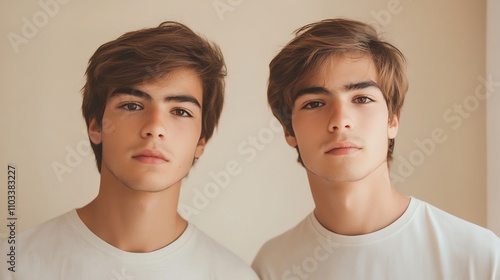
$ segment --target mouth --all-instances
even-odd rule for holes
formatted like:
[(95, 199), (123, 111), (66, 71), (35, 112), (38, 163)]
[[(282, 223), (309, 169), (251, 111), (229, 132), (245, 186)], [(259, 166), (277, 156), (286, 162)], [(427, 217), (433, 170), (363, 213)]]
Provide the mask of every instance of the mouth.
[(168, 162), (168, 160), (161, 152), (154, 150), (144, 150), (140, 152), (131, 157), (136, 160), (137, 160), (142, 163), (149, 164), (161, 164), (167, 162)]
[(327, 149), (326, 154), (335, 155), (348, 155), (356, 153), (358, 151), (362, 148), (358, 146), (353, 143), (349, 142), (337, 142), (339, 143), (335, 143)]

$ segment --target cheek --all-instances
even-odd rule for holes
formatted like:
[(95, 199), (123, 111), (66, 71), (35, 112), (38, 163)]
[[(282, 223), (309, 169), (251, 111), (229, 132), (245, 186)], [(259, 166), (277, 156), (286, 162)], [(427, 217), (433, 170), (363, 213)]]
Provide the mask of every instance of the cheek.
[(109, 119), (103, 119), (102, 127), (103, 137), (103, 142), (105, 138), (106, 139), (112, 139), (120, 136), (123, 132), (128, 130), (129, 132), (131, 129), (131, 125), (124, 127), (123, 123), (119, 122)]
[(102, 123), (101, 125), (101, 129), (104, 135), (105, 134), (109, 134), (114, 132), (116, 128), (116, 123), (111, 120), (111, 119), (107, 117), (103, 117)]
[(293, 125), (294, 135), (296, 136), (290, 137), (290, 138), (288, 142), (291, 147), (299, 146), (299, 150), (306, 149), (308, 145), (308, 143), (312, 141), (314, 139), (314, 135), (317, 135), (311, 133), (311, 126), (302, 126), (298, 124), (297, 125)]
[(101, 128), (104, 135), (110, 135), (114, 133), (121, 128), (123, 121), (124, 117), (121, 117), (114, 113), (108, 108), (106, 108), (103, 117), (101, 124)]
[(363, 121), (358, 121), (357, 124), (358, 132), (365, 135), (367, 141), (373, 141), (378, 142), (383, 141), (387, 141), (388, 137), (389, 127), (387, 119), (387, 116), (383, 115), (379, 113), (380, 114), (373, 114), (367, 115), (363, 117)]
[(201, 125), (197, 125), (189, 123), (184, 123), (180, 122), (170, 126), (170, 128), (167, 124), (166, 130), (167, 138), (181, 146), (190, 147), (195, 147), (199, 140), (201, 135)]
[(327, 127), (328, 125), (326, 116), (319, 115), (319, 114), (315, 115), (309, 114), (310, 115), (304, 114), (299, 117), (296, 117), (292, 119), (292, 126), (294, 130), (295, 134), (303, 135), (312, 131), (318, 131), (318, 129), (323, 128), (323, 129)]

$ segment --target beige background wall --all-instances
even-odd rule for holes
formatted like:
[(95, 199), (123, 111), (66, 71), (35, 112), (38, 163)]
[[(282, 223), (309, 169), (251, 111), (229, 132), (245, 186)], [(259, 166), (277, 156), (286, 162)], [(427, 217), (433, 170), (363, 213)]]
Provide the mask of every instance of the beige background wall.
[[(185, 182), (181, 199), (181, 209), (188, 219), (249, 262), (264, 241), (292, 226), (304, 217), (313, 207), (303, 169), (296, 162), (296, 152), (286, 145), (281, 131), (266, 105), (266, 86), (269, 61), (290, 38), (292, 31), (310, 22), (333, 17), (347, 17), (374, 23), (407, 57), (410, 88), (402, 116), (392, 173), (395, 187), (407, 194), (418, 197), (471, 222), (486, 226), (486, 135), (484, 89), (481, 81), (485, 80), (486, 1), (379, 0), (375, 1), (320, 0), (306, 1), (223, 0), (93, 1), (72, 0), (8, 1), (2, 0), (0, 4), (0, 82), (2, 89), (0, 96), (1, 111), (0, 124), (0, 222), (6, 223), (7, 210), (6, 185), (7, 164), (14, 164), (17, 169), (17, 194), (16, 213), (20, 231), (87, 203), (96, 195), (99, 178), (89, 146), (80, 110), (81, 100), (80, 90), (83, 85), (87, 60), (100, 45), (128, 31), (157, 25), (164, 20), (176, 20), (186, 24), (194, 30), (219, 43), (225, 55), (228, 68), (226, 102), (219, 129), (206, 151)], [(5, 237), (6, 227), (0, 226), (0, 231)]]

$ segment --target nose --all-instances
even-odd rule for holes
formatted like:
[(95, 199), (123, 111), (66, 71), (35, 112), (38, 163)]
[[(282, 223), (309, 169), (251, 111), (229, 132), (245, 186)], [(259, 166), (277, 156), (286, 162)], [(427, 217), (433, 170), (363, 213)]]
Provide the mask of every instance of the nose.
[(163, 139), (166, 134), (165, 121), (165, 117), (163, 112), (158, 108), (151, 108), (145, 115), (144, 122), (141, 131), (141, 137), (146, 138), (153, 137), (153, 138), (157, 137)]
[(352, 121), (351, 117), (349, 113), (348, 106), (342, 102), (338, 101), (334, 102), (331, 108), (330, 117), (328, 126), (328, 130), (331, 132), (340, 131), (346, 129), (351, 129), (352, 127)]

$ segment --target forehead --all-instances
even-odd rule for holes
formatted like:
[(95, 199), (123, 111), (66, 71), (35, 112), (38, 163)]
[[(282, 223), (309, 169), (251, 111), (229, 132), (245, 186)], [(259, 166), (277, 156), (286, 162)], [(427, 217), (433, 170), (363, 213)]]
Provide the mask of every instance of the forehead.
[(302, 88), (314, 86), (321, 86), (333, 91), (339, 90), (349, 84), (353, 84), (365, 81), (372, 81), (378, 84), (378, 73), (372, 58), (368, 54), (350, 53), (333, 55), (325, 59), (310, 71), (308, 75), (298, 84), (297, 91)]
[[(163, 98), (170, 95), (189, 95), (197, 99), (201, 103), (203, 96), (203, 82), (201, 78), (195, 70), (188, 68), (179, 68), (160, 76), (145, 78), (144, 82), (137, 84), (117, 86), (108, 92), (108, 97), (119, 96), (124, 96), (122, 95), (117, 95), (116, 92), (123, 93), (128, 93), (128, 95), (133, 95), (137, 97), (147, 97), (147, 99), (152, 99)], [(123, 92), (118, 92), (122, 89), (127, 89)], [(141, 92), (146, 94), (140, 94)]]
[(201, 93), (203, 88), (203, 84), (202, 80), (197, 73), (193, 69), (185, 68), (178, 68), (164, 75), (150, 79), (136, 86), (138, 88), (154, 90), (170, 89), (174, 90), (177, 89), (187, 91), (190, 93), (195, 94)]

